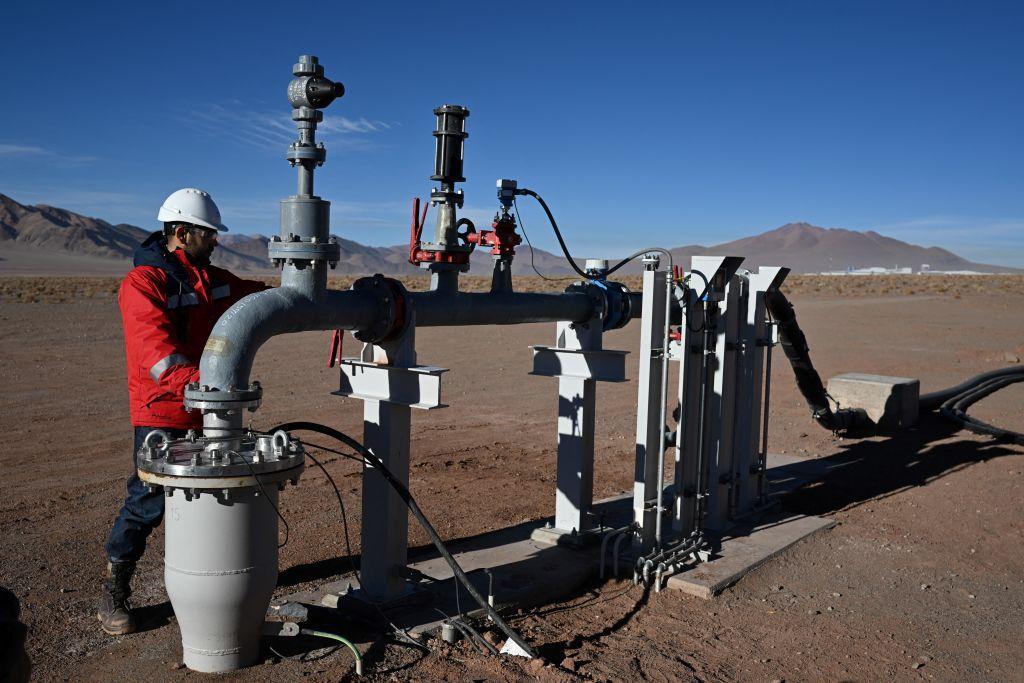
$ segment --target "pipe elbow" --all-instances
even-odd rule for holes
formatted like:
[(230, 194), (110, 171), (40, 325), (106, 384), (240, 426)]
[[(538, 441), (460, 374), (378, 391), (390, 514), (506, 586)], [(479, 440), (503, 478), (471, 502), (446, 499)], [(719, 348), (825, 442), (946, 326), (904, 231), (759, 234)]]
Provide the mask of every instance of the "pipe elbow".
[(351, 290), (343, 291), (328, 291), (321, 301), (315, 302), (302, 292), (291, 288), (279, 287), (252, 294), (238, 301), (221, 316), (211, 333), (200, 361), (201, 383), (212, 388), (224, 389), (248, 386), (253, 361), (259, 348), (272, 337), (282, 334), (314, 330), (347, 329), (363, 329), (370, 326), (379, 313), (379, 301), (369, 293)]

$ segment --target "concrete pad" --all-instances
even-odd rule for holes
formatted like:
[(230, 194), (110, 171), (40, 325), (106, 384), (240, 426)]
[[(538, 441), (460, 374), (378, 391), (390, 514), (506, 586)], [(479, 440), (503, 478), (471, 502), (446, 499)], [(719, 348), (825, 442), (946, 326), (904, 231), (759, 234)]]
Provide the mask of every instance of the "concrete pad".
[(716, 558), (668, 578), (667, 586), (704, 599), (710, 599), (739, 580), (746, 574), (801, 540), (823, 529), (829, 529), (836, 524), (833, 519), (811, 516), (802, 516), (785, 513), (773, 513), (746, 527), (734, 528), (722, 542)]
[(848, 373), (831, 378), (828, 383), (828, 393), (843, 407), (863, 408), (874, 423), (883, 429), (901, 429), (912, 425), (916, 422), (919, 410), (920, 383), (917, 379), (856, 373)]
[[(553, 603), (580, 592), (597, 573), (599, 544), (552, 544), (551, 529), (533, 522), (450, 542), (448, 546), (476, 588), (486, 597), (493, 576), (495, 606), (523, 608)], [(834, 524), (832, 520), (814, 517), (798, 517), (771, 511), (759, 521), (732, 529), (722, 544), (721, 557), (669, 579), (667, 585), (707, 599), (736, 581), (744, 574), (808, 535)], [(432, 547), (411, 552), (407, 578), (410, 592), (388, 604), (378, 605), (393, 623), (417, 636), (439, 630), (442, 619), (438, 609), (448, 614), (465, 613), (476, 616), (480, 612), (464, 589), (457, 591), (451, 570)], [(358, 582), (353, 576), (319, 586), (316, 590), (293, 593), (284, 600), (332, 609), (336, 614), (373, 621), (380, 617), (376, 607), (358, 598)], [(825, 461), (770, 453), (768, 474), (774, 496), (781, 496), (820, 477), (830, 469)], [(632, 519), (632, 494), (625, 493), (595, 502), (593, 511), (606, 529), (624, 526)]]

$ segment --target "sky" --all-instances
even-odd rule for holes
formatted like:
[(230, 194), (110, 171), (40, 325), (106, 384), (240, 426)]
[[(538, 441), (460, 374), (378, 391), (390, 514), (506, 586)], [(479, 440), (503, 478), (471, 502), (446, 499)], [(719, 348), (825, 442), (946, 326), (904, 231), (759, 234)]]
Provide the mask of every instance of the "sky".
[[(877, 232), (917, 244), (944, 247), (972, 260), (1024, 268), (1024, 4), (1008, 2), (626, 2), (405, 3), (397, 2), (241, 3), (56, 3), (40, 1), (6, 6), (0, 60), (4, 96), (0, 112), (0, 191), (25, 204), (46, 203), (107, 220), (157, 228), (156, 212), (166, 194), (191, 185), (211, 192), (233, 232), (276, 234), (278, 201), (295, 192), (295, 173), (282, 157), (294, 134), (285, 91), (299, 54), (317, 54), (329, 77), (344, 82), (347, 94), (327, 109), (319, 137), (328, 146), (327, 164), (316, 173), (316, 193), (332, 202), (332, 233), (372, 246), (407, 243), (411, 198), (427, 196), (432, 186), (434, 107), (447, 102), (468, 107), (465, 176), (466, 214), (480, 224), (494, 214), (496, 177), (511, 177), (545, 197), (576, 255), (611, 258), (642, 247), (721, 243), (794, 222)], [(519, 203), (527, 232), (539, 248), (557, 249), (544, 215), (531, 199)]]

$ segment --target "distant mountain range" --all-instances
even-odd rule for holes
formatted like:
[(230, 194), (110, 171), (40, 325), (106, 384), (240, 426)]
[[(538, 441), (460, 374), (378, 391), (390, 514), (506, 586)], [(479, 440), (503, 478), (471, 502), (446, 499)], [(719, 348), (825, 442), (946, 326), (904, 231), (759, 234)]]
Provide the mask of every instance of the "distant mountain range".
[[(109, 222), (47, 205), (28, 206), (0, 193), (0, 274), (113, 274), (127, 271), (134, 248), (150, 233), (136, 226)], [(691, 255), (708, 254), (745, 256), (744, 266), (787, 265), (795, 274), (877, 266), (918, 268), (927, 263), (934, 270), (970, 270), (986, 272), (1024, 272), (1018, 269), (972, 263), (945, 249), (913, 245), (869, 231), (864, 232), (835, 228), (823, 228), (804, 223), (791, 223), (761, 234), (713, 246), (690, 245), (671, 249), (675, 263), (687, 265)], [(407, 262), (408, 246), (372, 247), (338, 237), (342, 255), (337, 272), (348, 274), (410, 274), (418, 271)], [(221, 236), (214, 260), (219, 265), (235, 271), (273, 271), (267, 259), (267, 236), (228, 233)], [(566, 275), (572, 272), (561, 256), (537, 249), (532, 256), (537, 269), (547, 275)], [(532, 274), (529, 246), (518, 247), (513, 273)], [(473, 254), (471, 273), (489, 275), (491, 258), (485, 249)], [(633, 264), (623, 272), (637, 272), (641, 266)]]

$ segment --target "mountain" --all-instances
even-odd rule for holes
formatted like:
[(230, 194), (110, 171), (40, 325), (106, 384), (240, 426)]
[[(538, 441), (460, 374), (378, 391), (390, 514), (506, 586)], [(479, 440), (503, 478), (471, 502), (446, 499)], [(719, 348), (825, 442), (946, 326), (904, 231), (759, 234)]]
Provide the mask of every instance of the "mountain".
[(105, 221), (87, 217), (62, 209), (45, 205), (25, 206), (0, 193), (0, 242), (14, 242), (20, 245), (48, 250), (60, 250), (88, 256), (103, 258), (122, 258), (134, 249), (147, 233), (140, 228), (125, 224), (113, 225)]
[[(758, 235), (711, 246), (692, 245), (670, 249), (677, 264), (687, 266), (691, 255), (703, 254), (736, 255), (747, 257), (743, 266), (786, 265), (796, 274), (877, 266), (888, 268), (909, 266), (916, 270), (926, 263), (936, 270), (971, 270), (987, 272), (1024, 272), (1018, 269), (972, 263), (942, 248), (912, 245), (874, 232), (818, 227), (805, 223), (791, 223)], [(132, 252), (149, 232), (133, 225), (111, 223), (47, 205), (27, 206), (0, 193), (0, 274), (116, 274), (128, 271)], [(407, 262), (408, 246), (372, 247), (339, 237), (342, 258), (336, 270), (340, 274), (410, 274), (418, 271)], [(228, 233), (221, 236), (213, 262), (234, 271), (274, 271), (267, 257), (267, 236)], [(573, 273), (562, 257), (539, 249), (531, 252), (537, 269), (546, 275), (561, 276)], [(530, 247), (519, 246), (512, 270), (515, 275), (533, 275)], [(473, 253), (470, 272), (477, 275), (489, 275), (492, 258), (486, 249)], [(623, 273), (637, 272), (641, 267), (636, 261), (623, 269)], [(578, 257), (587, 256), (575, 244)]]
[(762, 265), (786, 265), (795, 273), (810, 273), (868, 267), (912, 267), (915, 272), (924, 264), (929, 264), (933, 270), (975, 270), (989, 272), (1011, 271), (1015, 269), (973, 263), (947, 250), (936, 247), (922, 247), (884, 236), (874, 231), (862, 232), (839, 228), (823, 228), (800, 222), (791, 223), (761, 234), (709, 247), (699, 253), (733, 254), (746, 256), (744, 267), (756, 267)]

